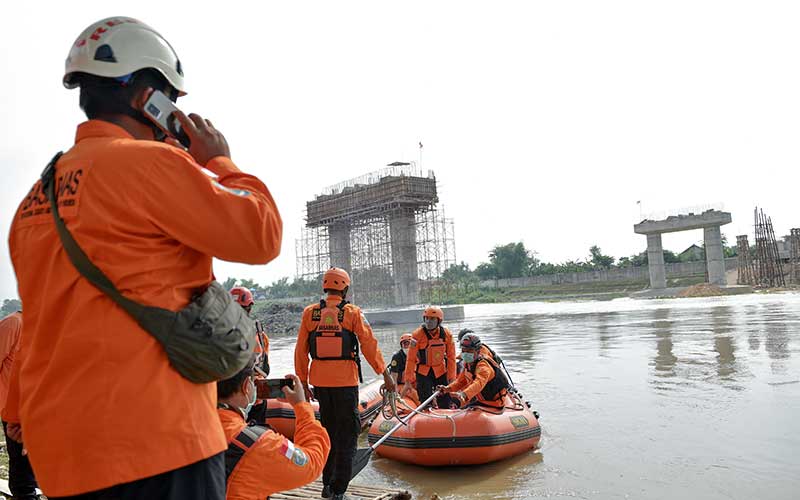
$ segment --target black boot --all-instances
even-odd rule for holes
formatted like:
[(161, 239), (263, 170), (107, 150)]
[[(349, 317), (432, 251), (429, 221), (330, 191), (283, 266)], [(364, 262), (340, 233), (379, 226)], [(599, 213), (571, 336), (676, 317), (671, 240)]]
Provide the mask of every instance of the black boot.
[(326, 484), (327, 485), (324, 485), (321, 493), (321, 497), (324, 498), (331, 498), (333, 495), (332, 491), (331, 486)]

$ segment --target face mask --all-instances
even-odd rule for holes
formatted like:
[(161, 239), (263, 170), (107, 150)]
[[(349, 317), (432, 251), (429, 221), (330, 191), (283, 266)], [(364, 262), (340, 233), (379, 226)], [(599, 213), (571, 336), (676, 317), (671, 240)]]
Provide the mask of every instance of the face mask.
[(244, 413), (247, 415), (250, 411), (256, 401), (256, 387), (251, 377), (249, 380), (248, 378), (251, 388), (251, 395), (250, 400), (247, 406), (244, 410)]
[(409, 348), (402, 348), (403, 353), (407, 356), (408, 354)]
[(470, 364), (474, 362), (475, 358), (475, 354), (471, 352), (462, 352), (462, 359), (465, 363)]
[(426, 330), (430, 331), (436, 329), (438, 325), (438, 320), (435, 318), (425, 318), (423, 321), (424, 326)]

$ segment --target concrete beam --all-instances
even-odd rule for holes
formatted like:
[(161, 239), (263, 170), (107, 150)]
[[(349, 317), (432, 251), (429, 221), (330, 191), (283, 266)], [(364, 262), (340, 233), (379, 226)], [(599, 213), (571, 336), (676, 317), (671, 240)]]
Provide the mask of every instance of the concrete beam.
[(731, 213), (713, 210), (709, 210), (701, 214), (693, 214), (687, 215), (671, 216), (666, 219), (658, 221), (651, 221), (647, 220), (633, 226), (636, 234), (656, 234), (696, 229), (703, 229), (711, 227), (718, 227), (732, 222)]
[(650, 285), (651, 289), (662, 289), (666, 288), (666, 275), (661, 234), (647, 234), (647, 251), (650, 281)]
[(727, 284), (726, 280), (723, 250), (722, 245), (721, 231), (719, 226), (710, 227), (704, 228), (704, 239), (709, 283), (722, 286)]

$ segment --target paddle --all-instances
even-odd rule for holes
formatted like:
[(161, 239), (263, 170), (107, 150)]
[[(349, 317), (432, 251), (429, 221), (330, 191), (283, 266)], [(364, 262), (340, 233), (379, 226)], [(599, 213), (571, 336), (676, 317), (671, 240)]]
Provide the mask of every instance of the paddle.
[(357, 449), (353, 460), (351, 480), (361, 472), (365, 468), (369, 461), (372, 452), (388, 438), (393, 433), (408, 422), (417, 412), (423, 409), (431, 403), (436, 397), (440, 395), (436, 390), (430, 397), (419, 405), (405, 420), (398, 418), (399, 422), (376, 442), (368, 448)]

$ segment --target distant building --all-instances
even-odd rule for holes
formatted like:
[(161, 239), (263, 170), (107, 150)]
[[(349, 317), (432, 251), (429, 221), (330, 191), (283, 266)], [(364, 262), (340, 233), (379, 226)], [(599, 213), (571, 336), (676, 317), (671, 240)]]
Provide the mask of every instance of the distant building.
[(685, 262), (690, 261), (696, 261), (705, 260), (705, 252), (703, 248), (695, 244), (693, 244), (678, 255), (681, 261)]

